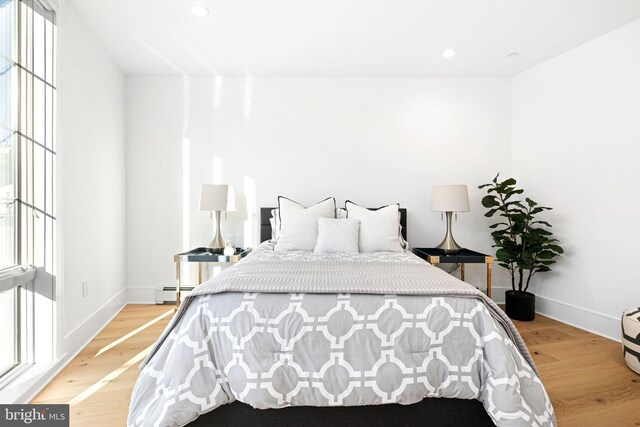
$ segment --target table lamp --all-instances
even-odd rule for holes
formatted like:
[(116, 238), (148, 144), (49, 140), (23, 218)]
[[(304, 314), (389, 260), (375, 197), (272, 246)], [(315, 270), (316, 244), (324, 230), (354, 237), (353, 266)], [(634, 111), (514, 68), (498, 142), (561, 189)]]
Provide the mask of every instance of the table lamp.
[(470, 209), (469, 204), (467, 185), (442, 185), (442, 186), (432, 186), (431, 211), (446, 213), (447, 229), (444, 240), (436, 247), (446, 254), (454, 254), (458, 252), (463, 248), (455, 242), (452, 233), (452, 212), (469, 212)]
[(199, 211), (204, 211), (215, 212), (215, 235), (208, 247), (208, 251), (212, 253), (223, 253), (225, 246), (225, 242), (222, 236), (220, 227), (221, 223), (221, 212), (225, 211), (235, 211), (235, 201), (233, 187), (228, 185), (203, 184), (201, 188), (199, 208)]

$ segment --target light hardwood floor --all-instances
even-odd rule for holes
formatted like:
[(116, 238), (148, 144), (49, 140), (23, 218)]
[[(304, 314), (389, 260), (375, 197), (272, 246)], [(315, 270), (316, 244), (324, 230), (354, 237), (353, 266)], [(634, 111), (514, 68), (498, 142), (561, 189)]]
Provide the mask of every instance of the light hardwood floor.
[[(514, 322), (520, 331), (536, 362), (547, 390), (551, 396), (560, 426), (640, 426), (640, 376), (628, 369), (622, 357), (620, 344), (584, 331), (538, 315), (533, 322)], [(131, 390), (138, 374), (137, 366), (169, 321), (173, 311), (171, 306), (141, 305), (129, 305), (34, 399), (33, 403), (71, 403), (71, 426), (125, 426)]]
[(138, 375), (138, 366), (146, 354), (149, 346), (155, 342), (173, 315), (173, 306), (153, 305), (127, 305), (67, 367), (34, 399), (31, 403), (70, 403), (71, 426), (113, 427), (126, 426), (126, 421), (131, 392)]

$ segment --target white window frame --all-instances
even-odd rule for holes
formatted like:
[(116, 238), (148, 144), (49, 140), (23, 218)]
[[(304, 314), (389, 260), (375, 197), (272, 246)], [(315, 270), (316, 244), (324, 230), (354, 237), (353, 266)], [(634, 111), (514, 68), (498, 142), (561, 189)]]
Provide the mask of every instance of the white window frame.
[[(14, 140), (14, 225), (15, 235), (14, 266), (0, 270), (0, 292), (16, 290), (16, 364), (0, 374), (0, 391), (10, 387), (14, 381), (37, 363), (44, 365), (53, 361), (59, 349), (59, 330), (54, 326), (60, 319), (59, 313), (54, 307), (61, 294), (55, 286), (56, 263), (52, 258), (59, 248), (55, 238), (57, 226), (53, 205), (57, 203), (55, 185), (59, 172), (55, 170), (56, 156), (54, 141), (58, 137), (56, 128), (58, 123), (55, 78), (58, 57), (55, 10), (58, 2), (43, 0), (14, 0), (14, 40), (13, 53), (17, 56), (9, 58), (13, 86), (12, 93), (17, 94), (18, 100), (12, 99), (14, 111), (11, 115), (16, 122), (10, 125)], [(35, 34), (35, 14), (44, 26), (39, 29), (44, 37), (42, 57), (34, 57), (35, 44), (42, 42)], [(41, 107), (44, 112), (39, 123), (44, 129), (44, 133), (38, 139), (34, 111)], [(37, 80), (44, 90), (43, 104), (36, 104), (34, 84)], [(43, 156), (44, 173), (39, 167), (35, 160), (38, 155)], [(38, 76), (36, 61), (40, 61), (46, 71)], [(37, 205), (35, 196), (40, 190), (45, 198)], [(53, 27), (51, 38), (47, 43), (47, 26)], [(36, 227), (36, 221), (41, 219), (42, 227)], [(49, 159), (53, 168), (46, 171)], [(36, 169), (40, 176), (36, 184)], [(38, 268), (32, 264), (43, 264)]]

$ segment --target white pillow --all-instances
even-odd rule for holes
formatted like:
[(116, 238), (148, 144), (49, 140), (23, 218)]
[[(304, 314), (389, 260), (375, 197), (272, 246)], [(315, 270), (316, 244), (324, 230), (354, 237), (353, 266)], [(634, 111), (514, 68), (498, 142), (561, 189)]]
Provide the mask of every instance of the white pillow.
[(340, 219), (318, 218), (318, 237), (314, 252), (317, 253), (358, 253), (359, 242), (358, 239), (360, 222), (355, 219)]
[(271, 238), (272, 241), (275, 242), (278, 240), (280, 233), (279, 209), (272, 209), (271, 212), (270, 224), (272, 229)]
[(280, 233), (274, 251), (301, 250), (314, 250), (317, 241), (318, 227), (318, 218), (322, 217), (331, 218), (335, 218), (335, 198), (329, 198), (322, 201), (313, 206), (306, 208), (300, 204), (284, 197), (279, 197), (279, 211)]
[(359, 251), (364, 253), (369, 252), (389, 251), (398, 252), (404, 251), (403, 247), (399, 238), (399, 232), (400, 228), (399, 219), (399, 205), (395, 204), (380, 208), (376, 210), (371, 210), (359, 206), (348, 200), (345, 205), (348, 218), (360, 220), (359, 243)]
[(347, 218), (347, 213), (346, 209), (342, 208), (337, 208), (336, 211), (336, 218), (339, 219), (343, 219)]

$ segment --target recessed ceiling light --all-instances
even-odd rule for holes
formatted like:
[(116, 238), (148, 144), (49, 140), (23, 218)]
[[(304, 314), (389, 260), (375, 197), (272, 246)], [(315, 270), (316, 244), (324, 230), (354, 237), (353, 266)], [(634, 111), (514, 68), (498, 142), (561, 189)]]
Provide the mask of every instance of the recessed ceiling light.
[(509, 59), (517, 59), (515, 58), (519, 57), (519, 53), (517, 52), (513, 52), (508, 54), (505, 56)]
[(193, 4), (191, 8), (192, 13), (197, 16), (204, 17), (202, 16), (207, 16), (209, 13), (209, 11), (204, 5), (200, 4)]
[(446, 49), (442, 52), (442, 56), (445, 58), (451, 58), (456, 55), (456, 51), (452, 49)]

